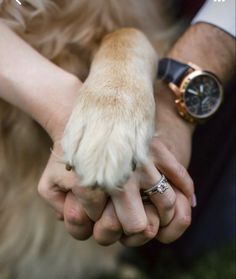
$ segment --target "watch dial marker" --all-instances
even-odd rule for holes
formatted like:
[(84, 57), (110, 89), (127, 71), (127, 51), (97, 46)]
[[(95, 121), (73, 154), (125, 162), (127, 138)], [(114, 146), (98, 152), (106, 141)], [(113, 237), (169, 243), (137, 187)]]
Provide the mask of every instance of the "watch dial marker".
[(200, 92), (203, 93), (204, 91), (204, 87), (202, 83), (200, 86)]
[(188, 89), (188, 92), (194, 95), (198, 95), (198, 92), (192, 89)]

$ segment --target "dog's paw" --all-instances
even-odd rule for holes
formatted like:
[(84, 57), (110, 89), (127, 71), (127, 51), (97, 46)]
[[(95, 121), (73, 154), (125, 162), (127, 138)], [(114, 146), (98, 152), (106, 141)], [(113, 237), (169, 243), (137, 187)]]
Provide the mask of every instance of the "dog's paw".
[(65, 130), (64, 136), (62, 140), (62, 145), (65, 155), (65, 160), (72, 165), (81, 178), (81, 185), (86, 186), (100, 185), (110, 191), (115, 188), (122, 186), (131, 174), (134, 165), (146, 164), (148, 160), (148, 150), (150, 140), (153, 134), (154, 126), (155, 104), (153, 93), (153, 83), (156, 73), (157, 57), (154, 50), (145, 36), (140, 31), (128, 28), (116, 31), (105, 37), (100, 48), (93, 59), (89, 75), (87, 79), (80, 90), (77, 104), (74, 109)]
[(142, 103), (144, 99), (138, 97), (138, 92), (114, 92), (114, 88), (106, 87), (101, 88), (103, 93), (99, 94), (101, 90), (96, 89), (90, 90), (86, 82), (80, 92), (78, 102), (73, 111), (65, 130), (62, 142), (66, 162), (73, 166), (75, 171), (80, 177), (82, 186), (89, 186), (98, 185), (105, 188), (109, 191), (122, 186), (126, 181), (132, 172), (134, 164), (138, 165), (147, 163), (148, 157), (148, 148), (150, 140), (153, 134), (154, 110), (154, 101), (151, 93), (146, 98), (150, 101)]

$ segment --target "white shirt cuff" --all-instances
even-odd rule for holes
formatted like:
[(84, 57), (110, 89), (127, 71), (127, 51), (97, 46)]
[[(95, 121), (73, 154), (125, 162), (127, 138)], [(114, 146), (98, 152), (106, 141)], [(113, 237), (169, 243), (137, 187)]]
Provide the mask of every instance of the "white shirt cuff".
[(235, 0), (209, 0), (205, 2), (205, 3), (194, 18), (192, 22), (192, 24), (199, 22), (205, 22), (214, 25), (235, 37), (236, 37), (235, 24)]

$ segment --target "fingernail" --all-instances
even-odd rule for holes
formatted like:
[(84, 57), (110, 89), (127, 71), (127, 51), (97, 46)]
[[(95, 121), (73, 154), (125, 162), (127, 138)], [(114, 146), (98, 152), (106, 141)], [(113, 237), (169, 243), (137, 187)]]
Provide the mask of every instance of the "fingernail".
[(197, 206), (197, 199), (195, 194), (194, 193), (190, 199), (191, 206), (193, 207), (193, 208)]

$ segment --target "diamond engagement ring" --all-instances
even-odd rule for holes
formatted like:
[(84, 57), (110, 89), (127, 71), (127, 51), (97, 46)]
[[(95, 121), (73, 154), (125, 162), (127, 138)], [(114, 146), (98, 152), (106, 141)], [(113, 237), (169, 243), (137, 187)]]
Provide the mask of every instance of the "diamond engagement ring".
[(151, 196), (158, 193), (163, 194), (169, 187), (168, 182), (165, 176), (163, 175), (162, 174), (160, 181), (155, 184), (155, 185), (150, 188), (146, 190), (143, 190), (142, 200), (146, 200)]

